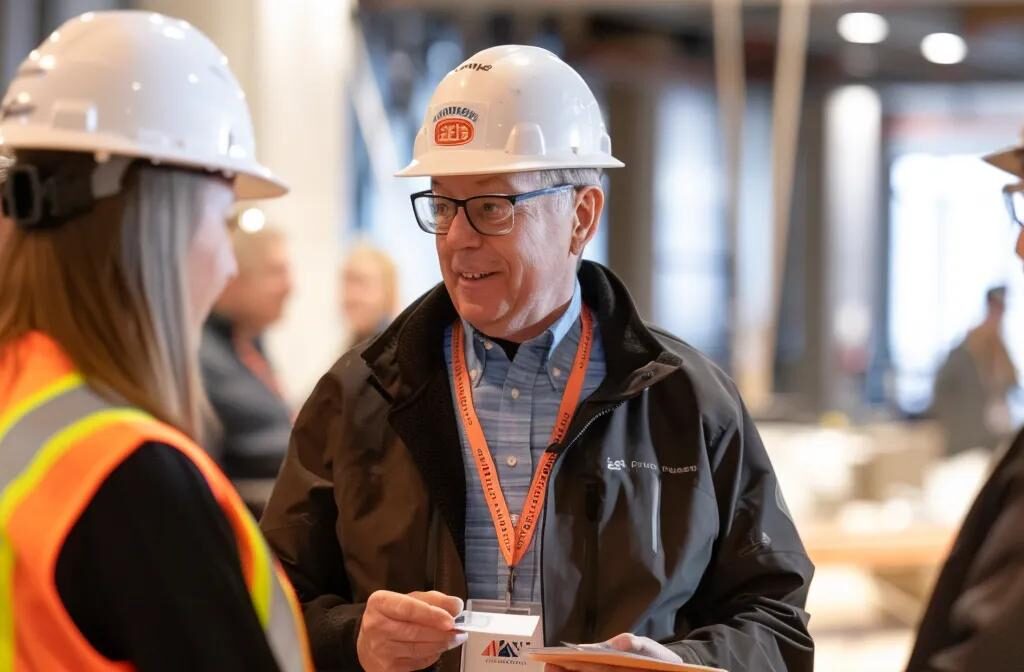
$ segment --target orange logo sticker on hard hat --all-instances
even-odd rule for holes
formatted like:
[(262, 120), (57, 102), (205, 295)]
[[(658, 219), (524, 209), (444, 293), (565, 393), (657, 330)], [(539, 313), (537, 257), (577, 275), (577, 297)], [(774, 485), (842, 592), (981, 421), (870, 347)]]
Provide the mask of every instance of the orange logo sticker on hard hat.
[(475, 128), (472, 122), (464, 118), (457, 118), (447, 118), (436, 123), (434, 130), (434, 140), (436, 145), (443, 146), (456, 146), (468, 144), (472, 141), (475, 135)]

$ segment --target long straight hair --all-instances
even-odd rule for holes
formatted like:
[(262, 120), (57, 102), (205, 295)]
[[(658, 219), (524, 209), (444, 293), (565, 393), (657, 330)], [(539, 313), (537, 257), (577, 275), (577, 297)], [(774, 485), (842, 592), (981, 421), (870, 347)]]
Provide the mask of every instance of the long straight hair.
[[(90, 212), (44, 229), (29, 231), (14, 229), (0, 252), (0, 370), (12, 370), (2, 359), (12, 355), (15, 349), (6, 347), (33, 330), (45, 333), (59, 344), (92, 387), (109, 398), (130, 403), (199, 440), (206, 406), (198, 365), (198, 325), (190, 324), (188, 269), (189, 248), (199, 223), (205, 192), (217, 178), (184, 170), (137, 164), (129, 168), (120, 194), (97, 201)], [(35, 153), (18, 160), (53, 167), (75, 161), (86, 163), (92, 159), (67, 154)]]

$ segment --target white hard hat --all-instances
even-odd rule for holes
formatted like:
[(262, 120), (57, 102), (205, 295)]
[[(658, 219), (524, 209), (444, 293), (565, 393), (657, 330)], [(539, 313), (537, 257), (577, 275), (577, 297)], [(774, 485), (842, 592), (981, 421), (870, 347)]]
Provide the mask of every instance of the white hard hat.
[(100, 160), (110, 156), (148, 159), (154, 163), (218, 171), (233, 179), (238, 198), (266, 198), (285, 194), (288, 188), (254, 157), (254, 134), (245, 95), (228, 66), (227, 58), (206, 36), (185, 21), (143, 11), (88, 12), (63, 24), (22, 63), (3, 100), (0, 116), (0, 147), (92, 153)]
[(554, 54), (542, 48), (517, 45), (503, 45), (479, 52), (447, 75), (436, 89), (416, 138), (413, 160), (397, 176), (473, 175), (571, 168), (613, 168), (625, 165), (611, 155), (611, 142), (594, 95), (579, 74)]
[(1014, 147), (1010, 147), (1000, 151), (984, 156), (983, 159), (990, 164), (1000, 169), (1010, 173), (1018, 177), (1024, 178), (1024, 140), (1022, 140), (1022, 144)]

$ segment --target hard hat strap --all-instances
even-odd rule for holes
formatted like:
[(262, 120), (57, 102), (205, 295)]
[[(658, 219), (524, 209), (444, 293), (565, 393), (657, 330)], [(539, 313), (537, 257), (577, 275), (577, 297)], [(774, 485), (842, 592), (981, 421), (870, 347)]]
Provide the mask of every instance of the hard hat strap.
[(78, 170), (60, 170), (45, 178), (41, 177), (38, 166), (26, 163), (17, 164), (10, 169), (2, 190), (3, 213), (25, 231), (55, 227), (70, 218), (90, 211), (97, 199), (114, 195), (120, 191), (123, 177), (132, 159), (117, 157), (94, 165), (92, 170), (85, 172)]

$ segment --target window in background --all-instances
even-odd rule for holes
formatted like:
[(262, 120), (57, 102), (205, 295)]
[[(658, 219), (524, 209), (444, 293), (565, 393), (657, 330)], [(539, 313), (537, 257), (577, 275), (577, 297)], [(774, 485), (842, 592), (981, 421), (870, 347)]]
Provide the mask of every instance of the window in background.
[(890, 341), (893, 363), (895, 400), (902, 410), (915, 413), (926, 410), (931, 401), (934, 376), (947, 355), (984, 316), (986, 289), (998, 285), (1008, 286), (1004, 339), (1018, 369), (1024, 360), (1024, 277), (1020, 260), (1015, 257), (1013, 240), (1017, 232), (1009, 223), (999, 189), (1010, 180), (1008, 176), (980, 161), (977, 155), (920, 153), (897, 155), (891, 168), (891, 232)]
[(718, 364), (727, 365), (729, 355), (729, 318), (728, 237), (722, 204), (723, 188), (719, 129), (715, 99), (710, 89), (689, 84), (668, 89), (659, 102), (659, 141), (654, 173), (657, 177), (654, 231), (654, 321), (712, 357)]

